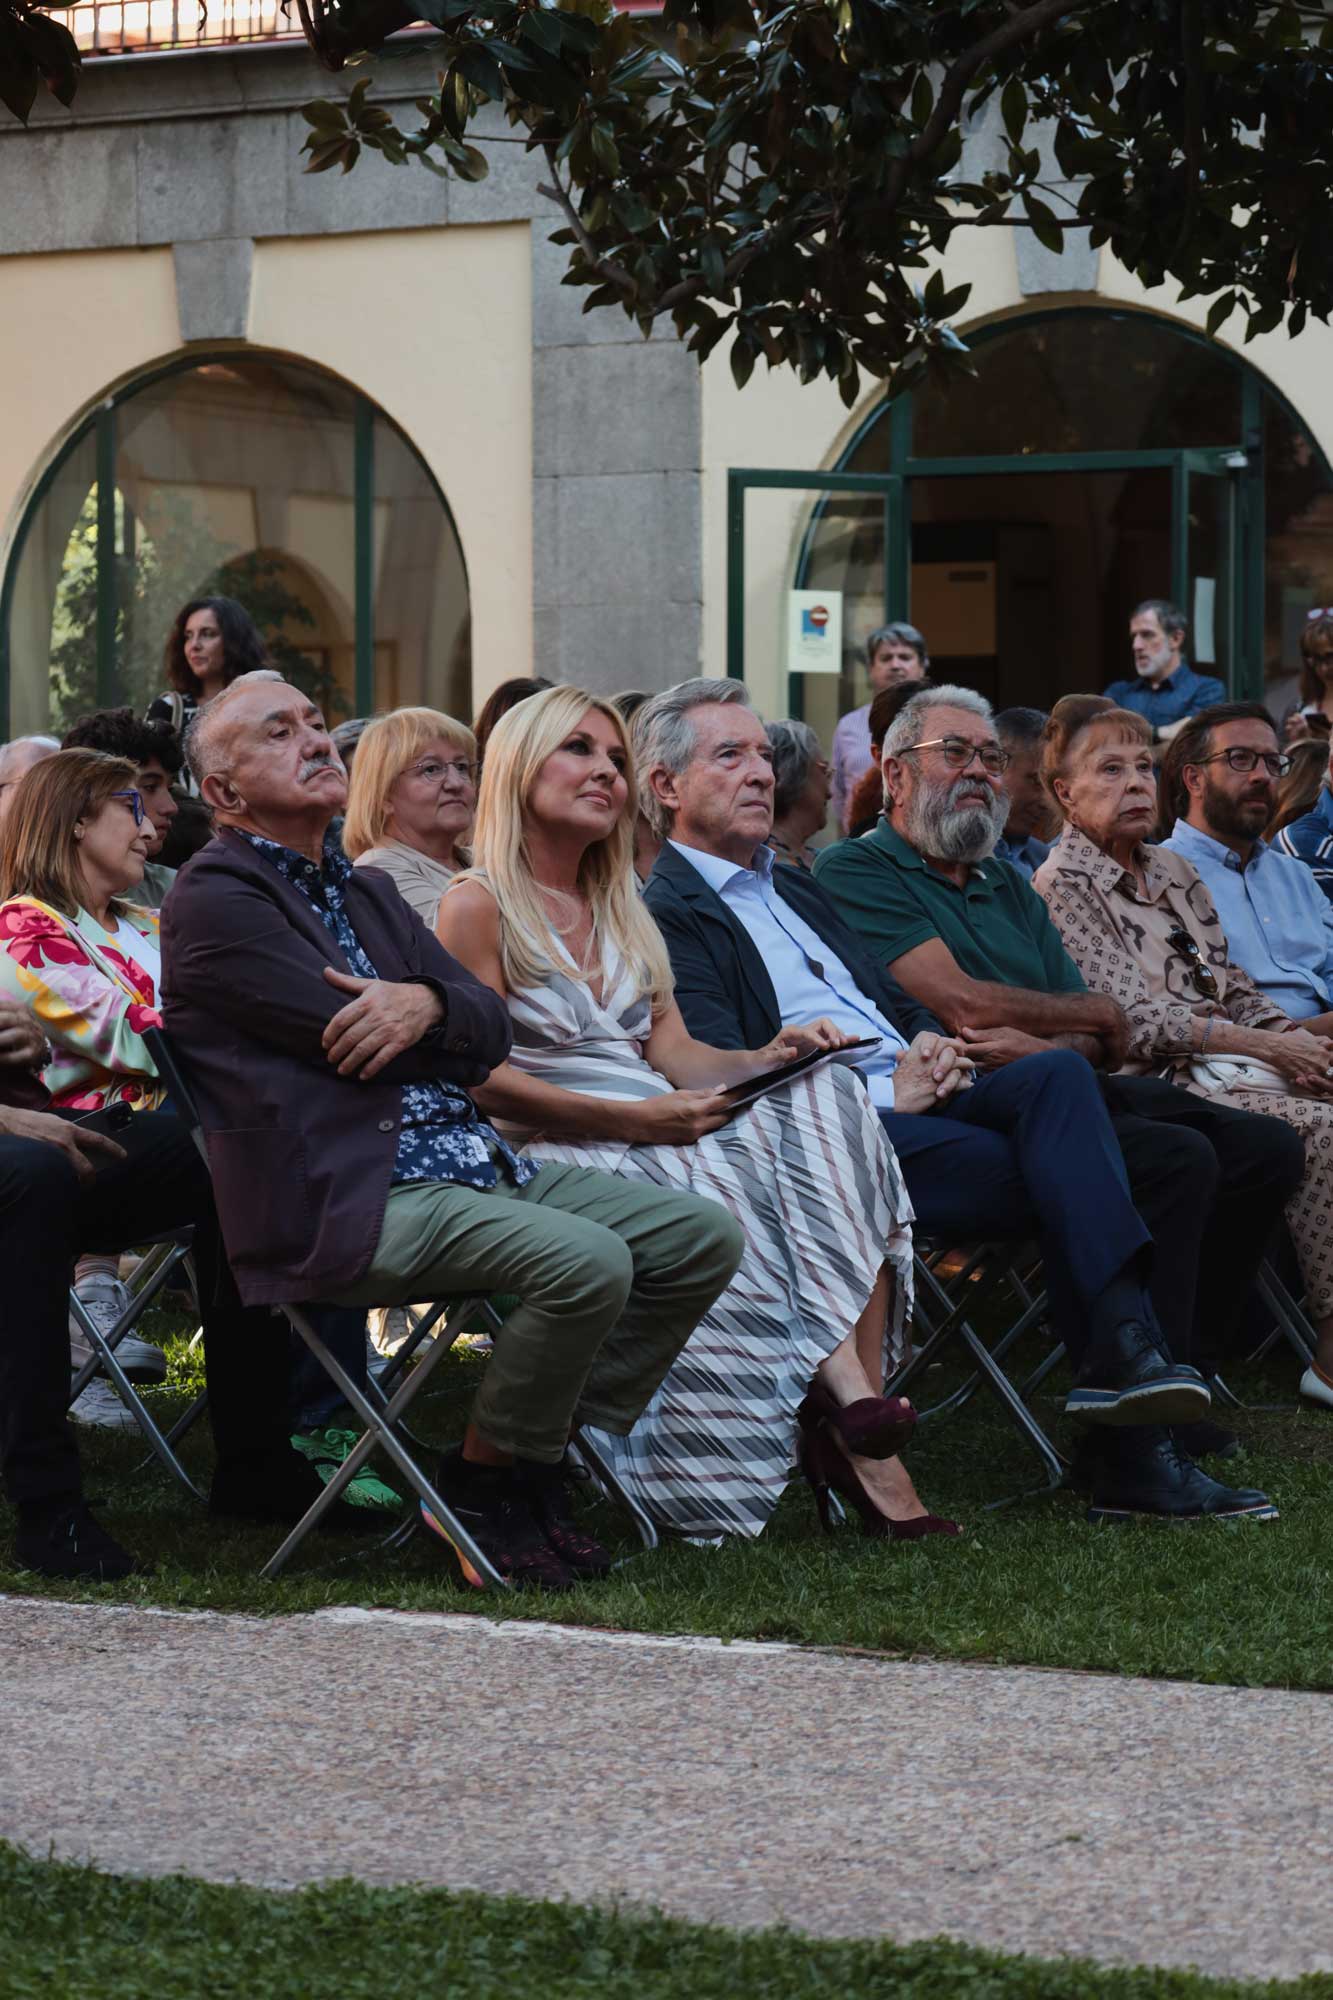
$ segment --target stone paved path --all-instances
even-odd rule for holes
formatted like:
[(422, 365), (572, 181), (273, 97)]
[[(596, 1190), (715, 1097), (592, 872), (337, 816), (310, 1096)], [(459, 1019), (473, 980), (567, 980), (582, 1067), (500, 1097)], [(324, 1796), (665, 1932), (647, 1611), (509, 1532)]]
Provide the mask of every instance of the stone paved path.
[(1333, 1817), (1333, 1703), (1322, 1697), (647, 1638), (471, 1617), (342, 1612), (268, 1621), (0, 1599), (0, 1836), (114, 1869), (290, 1885), (345, 1872), (379, 1883), (414, 1881), (585, 1901), (618, 1898), (735, 1926), (782, 1923), (823, 1935), (951, 1936), (1002, 1949), (1278, 1977), (1333, 1967), (1333, 1901), (1326, 1892)]

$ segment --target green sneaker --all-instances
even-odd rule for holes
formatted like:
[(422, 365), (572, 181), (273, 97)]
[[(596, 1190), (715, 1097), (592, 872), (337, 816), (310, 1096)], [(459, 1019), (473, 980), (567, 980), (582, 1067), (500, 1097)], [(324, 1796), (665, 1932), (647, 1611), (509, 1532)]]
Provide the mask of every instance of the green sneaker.
[[(294, 1449), (313, 1463), (323, 1482), (326, 1486), (358, 1441), (358, 1432), (349, 1429), (327, 1428), (305, 1433), (292, 1434), (290, 1441)], [(387, 1512), (398, 1511), (403, 1506), (401, 1496), (366, 1465), (344, 1487), (341, 1498), (350, 1505)]]

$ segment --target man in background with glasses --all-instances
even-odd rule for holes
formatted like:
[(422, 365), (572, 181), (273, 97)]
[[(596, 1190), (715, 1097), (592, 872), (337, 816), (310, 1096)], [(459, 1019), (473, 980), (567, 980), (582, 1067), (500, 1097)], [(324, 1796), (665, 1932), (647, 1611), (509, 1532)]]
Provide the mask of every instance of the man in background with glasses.
[(1193, 719), (1172, 744), (1161, 773), (1164, 821), (1175, 824), (1163, 844), (1193, 864), (1211, 894), (1226, 935), (1230, 957), (1283, 1012), (1316, 1034), (1333, 1035), (1333, 909), (1307, 866), (1261, 838), (1275, 808), (1278, 783), (1287, 766), (1273, 718), (1260, 703), (1220, 703)]

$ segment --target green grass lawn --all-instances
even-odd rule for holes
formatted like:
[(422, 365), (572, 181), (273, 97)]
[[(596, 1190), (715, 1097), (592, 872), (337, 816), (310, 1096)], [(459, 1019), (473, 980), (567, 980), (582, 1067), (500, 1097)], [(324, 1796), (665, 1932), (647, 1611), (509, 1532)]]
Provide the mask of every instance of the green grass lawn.
[[(457, 1610), (667, 1633), (687, 1632), (1245, 1684), (1314, 1688), (1333, 1687), (1333, 1595), (1329, 1559), (1333, 1493), (1333, 1418), (1310, 1410), (1248, 1413), (1237, 1421), (1252, 1449), (1225, 1469), (1233, 1481), (1266, 1487), (1282, 1506), (1280, 1522), (1091, 1529), (1069, 1493), (986, 1512), (985, 1502), (1033, 1483), (1034, 1463), (987, 1399), (979, 1397), (959, 1415), (924, 1426), (908, 1460), (927, 1503), (964, 1521), (966, 1538), (901, 1546), (867, 1541), (851, 1526), (824, 1540), (808, 1494), (794, 1487), (760, 1542), (709, 1550), (676, 1544), (628, 1562), (607, 1582), (559, 1599), (468, 1592), (452, 1580), (448, 1555), (424, 1533), (399, 1554), (384, 1555), (372, 1544), (313, 1536), (278, 1583), (263, 1583), (256, 1572), (280, 1537), (216, 1522), (153, 1469), (141, 1470), (142, 1448), (130, 1435), (81, 1431), (88, 1491), (114, 1533), (157, 1565), (152, 1576), (94, 1590), (48, 1585), (6, 1567), (11, 1522), (0, 1509), (0, 1589), (174, 1606), (277, 1614), (345, 1604)], [(461, 1354), (442, 1363), (417, 1426), (443, 1443), (457, 1435), (481, 1363)], [(1254, 1400), (1293, 1401), (1295, 1374), (1285, 1359), (1269, 1379), (1233, 1378)], [(189, 1388), (195, 1363), (176, 1342), (171, 1383), (157, 1395), (169, 1410)], [(601, 1508), (597, 1523), (619, 1554), (634, 1550), (617, 1515)], [(205, 1423), (192, 1435), (186, 1455), (205, 1477), (210, 1451)], [(923, 1404), (941, 1393), (932, 1372)]]
[(284, 1895), (175, 1877), (143, 1881), (33, 1859), (0, 1844), (0, 1995), (6, 2000), (257, 2000), (588, 2000), (920, 2000), (1213, 2000), (1319, 2000), (1331, 1990), (1323, 1974), (1292, 1982), (1220, 1982), (1185, 1972), (1107, 1969), (1081, 1961), (1008, 1958), (941, 1940), (911, 1945), (813, 1940), (774, 1930), (737, 1934), (660, 1917), (436, 1890), (376, 1889), (343, 1880)]

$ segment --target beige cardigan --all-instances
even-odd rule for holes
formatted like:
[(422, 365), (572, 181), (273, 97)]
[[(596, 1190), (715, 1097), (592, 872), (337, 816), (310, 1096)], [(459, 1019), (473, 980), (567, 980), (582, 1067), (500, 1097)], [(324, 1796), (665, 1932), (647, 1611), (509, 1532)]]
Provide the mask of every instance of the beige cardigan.
[(405, 843), (390, 841), (361, 853), (354, 866), (378, 869), (389, 876), (405, 901), (432, 934), (435, 930), (439, 904), (445, 890), (456, 872)]

